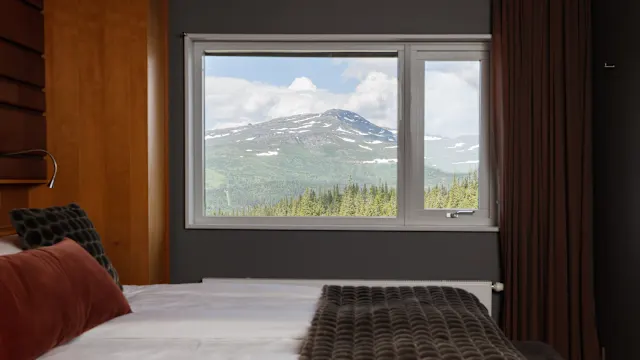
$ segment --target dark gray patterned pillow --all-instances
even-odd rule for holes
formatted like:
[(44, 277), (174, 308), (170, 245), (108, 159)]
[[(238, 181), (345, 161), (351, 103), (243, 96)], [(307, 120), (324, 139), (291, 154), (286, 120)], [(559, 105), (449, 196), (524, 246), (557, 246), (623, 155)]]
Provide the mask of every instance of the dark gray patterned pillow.
[(61, 241), (66, 237), (75, 241), (91, 254), (109, 273), (117, 284), (122, 288), (117, 272), (106, 255), (99, 236), (93, 224), (89, 219), (86, 213), (79, 205), (73, 203), (66, 206), (40, 209), (15, 209), (10, 212), (11, 223), (20, 237), (24, 248), (29, 249), (53, 245)]

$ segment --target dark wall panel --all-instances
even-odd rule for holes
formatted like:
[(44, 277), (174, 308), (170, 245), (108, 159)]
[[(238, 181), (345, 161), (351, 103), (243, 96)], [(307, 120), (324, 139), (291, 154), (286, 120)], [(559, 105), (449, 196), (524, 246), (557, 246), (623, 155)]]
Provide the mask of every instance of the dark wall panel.
[(40, 53), (44, 53), (44, 23), (43, 16), (40, 10), (29, 3), (17, 0), (0, 0), (0, 29), (0, 33), (5, 39), (21, 45)]
[(25, 84), (5, 78), (0, 77), (0, 104), (4, 104), (21, 108), (34, 110), (43, 112), (45, 109), (45, 95), (42, 89)]
[[(45, 160), (37, 157), (21, 158), (0, 158), (0, 182), (3, 180), (33, 180), (46, 179), (47, 173), (47, 164)], [(4, 189), (2, 184), (0, 184), (0, 197)], [(26, 207), (29, 203), (25, 203), (20, 206)], [(6, 215), (6, 213), (1, 213), (3, 219)]]
[(45, 118), (41, 113), (37, 113), (14, 108), (5, 108), (0, 105), (0, 153), (12, 152), (27, 149), (41, 149), (46, 148), (46, 125)]
[(0, 38), (0, 75), (12, 79), (38, 86), (42, 88), (45, 83), (45, 77), (44, 60), (41, 54), (32, 51), (21, 47)]
[(44, 4), (44, 1), (42, 0), (24, 0), (22, 1), (38, 9), (42, 9)]
[[(0, 154), (29, 149), (46, 149), (46, 120), (44, 116), (45, 100), (43, 89), (45, 83), (44, 42), (44, 19), (40, 9), (33, 4), (18, 0), (0, 0)], [(20, 158), (0, 158), (0, 180), (41, 180), (46, 178), (47, 170), (45, 161), (39, 156), (29, 156)], [(0, 198), (5, 189), (0, 187)], [(17, 186), (15, 181), (12, 186)]]
[(170, 0), (170, 22), (176, 31), (203, 33), (276, 34), (314, 33), (325, 34), (490, 34), (490, 0), (353, 0), (345, 1), (333, 0), (325, 1), (275, 0), (269, 1), (249, 0), (219, 1), (197, 0)]
[(169, 140), (171, 281), (175, 283), (199, 281), (202, 277), (323, 278), (473, 280), (499, 280), (499, 257), (496, 233), (327, 231), (254, 231), (232, 230), (184, 230), (184, 198), (183, 45), (180, 33), (241, 33), (272, 34), (276, 33), (419, 34), (490, 34), (489, 0), (427, 0), (367, 1), (362, 0), (313, 2), (288, 0), (215, 2), (203, 0), (171, 0), (169, 12), (169, 97), (170, 105)]
[[(593, 88), (594, 124), (594, 175), (595, 197), (594, 208), (595, 240), (595, 269), (598, 324), (602, 346), (606, 348), (606, 360), (640, 359), (640, 348), (637, 344), (638, 324), (640, 320), (640, 309), (634, 300), (640, 292), (640, 273), (638, 266), (640, 259), (640, 231), (637, 205), (640, 201), (640, 168), (638, 164), (638, 140), (640, 136), (640, 110), (638, 106), (640, 75), (638, 68), (640, 53), (628, 40), (637, 36), (639, 30), (640, 2), (633, 0), (608, 1), (593, 0), (594, 80)], [(605, 63), (616, 67), (605, 69)]]

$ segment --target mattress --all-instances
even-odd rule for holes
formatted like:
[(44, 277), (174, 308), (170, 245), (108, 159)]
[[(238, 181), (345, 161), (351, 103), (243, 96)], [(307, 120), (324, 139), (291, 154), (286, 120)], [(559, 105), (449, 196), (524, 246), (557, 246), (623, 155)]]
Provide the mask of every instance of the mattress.
[(67, 344), (56, 348), (40, 358), (51, 360), (93, 360), (112, 359), (116, 360), (223, 359), (297, 359), (296, 349), (313, 314), (321, 287), (316, 285), (299, 285), (211, 283), (205, 284), (191, 284), (136, 286), (124, 286), (124, 293), (130, 303), (133, 313), (114, 319), (87, 332)]

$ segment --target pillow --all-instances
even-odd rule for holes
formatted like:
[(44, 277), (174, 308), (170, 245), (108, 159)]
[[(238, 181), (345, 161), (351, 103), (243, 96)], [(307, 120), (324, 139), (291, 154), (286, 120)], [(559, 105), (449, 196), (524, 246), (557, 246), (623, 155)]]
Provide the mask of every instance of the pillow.
[(53, 348), (69, 341), (86, 331), (111, 319), (131, 312), (130, 306), (123, 294), (107, 272), (78, 244), (68, 238), (55, 245), (26, 251), (12, 255), (0, 256), (0, 359), (22, 360), (36, 358)]
[(56, 244), (65, 238), (69, 238), (75, 241), (91, 254), (109, 273), (118, 286), (122, 289), (117, 272), (106, 255), (99, 236), (93, 224), (89, 219), (86, 213), (79, 205), (74, 203), (61, 207), (52, 207), (41, 209), (15, 209), (10, 212), (11, 223), (21, 238), (23, 248), (30, 249)]
[(0, 237), (0, 256), (13, 254), (21, 252), (22, 250), (20, 247), (20, 239), (18, 235), (11, 235), (4, 237)]

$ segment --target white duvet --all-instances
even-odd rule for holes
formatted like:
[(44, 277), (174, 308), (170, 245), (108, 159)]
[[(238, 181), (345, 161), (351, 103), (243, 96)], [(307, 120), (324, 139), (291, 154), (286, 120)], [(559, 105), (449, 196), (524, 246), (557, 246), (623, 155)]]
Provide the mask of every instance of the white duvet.
[(305, 332), (314, 311), (321, 287), (317, 285), (242, 284), (209, 282), (198, 284), (136, 286), (125, 286), (124, 291), (134, 313), (114, 319), (87, 332), (71, 342), (50, 351), (41, 358), (51, 360), (107, 360), (156, 360), (243, 359), (284, 360), (297, 358), (295, 351), (299, 339)]

